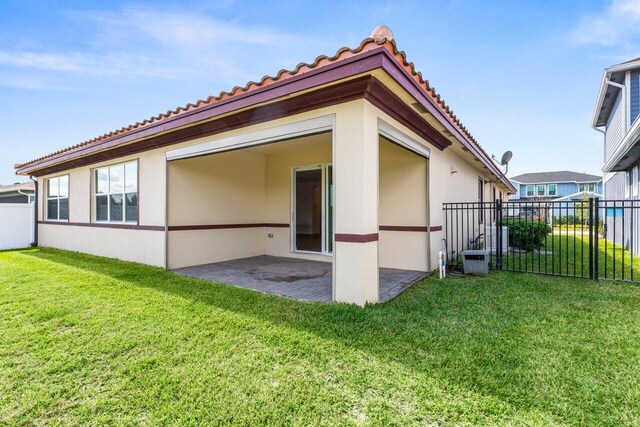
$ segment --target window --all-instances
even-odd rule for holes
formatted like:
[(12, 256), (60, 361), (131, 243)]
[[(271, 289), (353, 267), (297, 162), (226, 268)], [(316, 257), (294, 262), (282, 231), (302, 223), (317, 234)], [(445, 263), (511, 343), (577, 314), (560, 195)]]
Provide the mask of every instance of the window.
[(69, 217), (69, 176), (67, 175), (46, 179), (46, 216), (47, 220), (62, 221), (68, 221)]
[(578, 184), (578, 190), (579, 192), (583, 192), (586, 191), (586, 184)]
[(534, 186), (532, 185), (527, 185), (526, 188), (526, 196), (529, 197), (533, 197), (534, 195)]
[(125, 163), (96, 169), (94, 173), (95, 191), (95, 220), (99, 222), (138, 222), (138, 186), (137, 177), (138, 165), (137, 161)]
[(546, 192), (546, 186), (543, 184), (539, 185), (537, 185), (537, 189), (536, 194), (538, 196), (545, 196)]
[(550, 196), (556, 196), (557, 194), (557, 185), (555, 184), (549, 184), (547, 188), (548, 194)]

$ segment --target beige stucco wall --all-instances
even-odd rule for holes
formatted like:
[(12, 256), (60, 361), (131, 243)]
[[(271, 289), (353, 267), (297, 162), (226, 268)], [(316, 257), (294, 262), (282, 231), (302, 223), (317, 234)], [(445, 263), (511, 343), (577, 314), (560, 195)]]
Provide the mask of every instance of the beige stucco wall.
[[(478, 180), (491, 181), (491, 177), (480, 161), (466, 161), (451, 148), (441, 151), (382, 111), (369, 104), (376, 117), (385, 121), (406, 135), (430, 149), (430, 155), (428, 163), (428, 178), (429, 221), (431, 227), (445, 227), (442, 207), (443, 203), (469, 201), (478, 201)], [(443, 247), (442, 239), (446, 238), (444, 229), (423, 234), (408, 232), (380, 232), (380, 244), (386, 247), (380, 250), (380, 262), (386, 265), (400, 265), (402, 259), (413, 259), (413, 262), (423, 265), (422, 253), (415, 256), (427, 239), (429, 241), (430, 255), (430, 269), (437, 268), (438, 253)], [(487, 182), (484, 186), (485, 201), (491, 201), (491, 184)], [(381, 218), (380, 225), (394, 225), (384, 224)], [(390, 251), (395, 246), (396, 252)], [(419, 195), (422, 189), (415, 192)], [(381, 215), (385, 212), (382, 208)]]
[[(332, 134), (323, 134), (296, 140), (286, 144), (286, 150), (266, 155), (266, 207), (264, 213), (265, 223), (289, 224), (291, 215), (292, 168), (332, 162)], [(290, 256), (298, 258), (332, 262), (332, 256), (295, 253), (291, 253), (291, 232), (289, 228), (277, 228), (271, 227), (266, 229), (265, 254), (276, 256)], [(270, 233), (274, 237), (267, 237)]]
[[(196, 158), (169, 162), (168, 174), (169, 226), (240, 224), (289, 224), (291, 212), (291, 183), (293, 167), (332, 162), (332, 134), (322, 134), (284, 142)], [(289, 227), (264, 227), (170, 231), (168, 236), (169, 266), (175, 268), (260, 255), (285, 256), (331, 262), (331, 256), (292, 253)]]
[[(424, 227), (428, 226), (427, 217), (427, 159), (405, 149), (380, 137), (379, 203), (379, 220), (380, 226), (413, 226)], [(427, 233), (422, 231), (401, 231), (379, 230), (379, 257), (380, 267), (396, 268), (423, 271), (428, 271)]]
[(82, 226), (39, 224), (39, 245), (43, 247), (51, 247), (129, 261), (142, 263), (160, 267), (164, 267), (164, 233), (156, 231), (90, 227)]
[[(89, 224), (93, 222), (92, 170), (99, 167), (138, 159), (139, 165), (138, 193), (139, 197), (139, 225), (164, 227), (165, 168), (164, 151), (154, 150), (88, 166), (72, 169), (63, 173), (49, 175), (38, 178), (39, 192), (38, 219), (43, 220), (46, 205), (45, 182), (47, 178), (69, 174), (69, 223)], [(39, 224), (39, 246), (51, 247), (138, 262), (158, 266), (164, 266), (164, 232), (155, 230), (139, 230), (51, 224)]]

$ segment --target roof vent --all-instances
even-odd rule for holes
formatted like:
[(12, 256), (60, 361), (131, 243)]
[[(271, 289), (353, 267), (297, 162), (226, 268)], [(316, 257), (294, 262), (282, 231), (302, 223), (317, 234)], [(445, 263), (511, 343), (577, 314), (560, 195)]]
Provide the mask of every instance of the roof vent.
[(384, 25), (378, 25), (373, 31), (370, 36), (375, 42), (380, 43), (385, 41), (390, 41), (394, 40), (394, 36), (392, 30), (388, 26)]

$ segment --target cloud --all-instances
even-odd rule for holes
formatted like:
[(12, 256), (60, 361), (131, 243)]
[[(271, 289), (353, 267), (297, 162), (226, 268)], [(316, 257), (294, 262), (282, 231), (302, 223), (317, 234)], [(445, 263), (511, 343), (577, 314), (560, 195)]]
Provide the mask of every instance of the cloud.
[(86, 37), (77, 37), (72, 43), (56, 49), (46, 40), (31, 42), (25, 47), (14, 44), (8, 49), (9, 42), (0, 47), (0, 65), (15, 71), (16, 77), (25, 71), (39, 72), (45, 75), (103, 77), (116, 79), (157, 78), (172, 80), (216, 81), (222, 84), (240, 84), (248, 80), (260, 78), (252, 68), (259, 65), (261, 73), (265, 73), (263, 67), (273, 63), (270, 52), (279, 52), (284, 44), (289, 49), (306, 49), (318, 47), (320, 42), (295, 34), (271, 28), (245, 25), (238, 21), (224, 20), (211, 16), (211, 11), (160, 10), (140, 7), (125, 7), (117, 11), (73, 11), (66, 14), (74, 31)]
[(300, 43), (300, 36), (272, 29), (248, 26), (244, 26), (238, 22), (229, 22), (193, 12), (175, 11), (161, 11), (149, 9), (129, 7), (122, 9), (119, 13), (87, 12), (72, 13), (71, 16), (101, 24), (105, 30), (115, 31), (121, 34), (134, 34), (165, 45), (178, 46), (190, 48), (204, 48), (209, 47), (213, 44), (236, 43), (251, 45), (259, 45), (276, 46), (286, 43)]
[[(118, 53), (96, 54), (84, 52), (54, 53), (31, 51), (16, 51), (0, 50), (0, 64), (25, 69), (68, 74), (95, 76), (105, 76), (154, 77), (166, 79), (185, 78), (196, 78), (201, 74), (197, 68), (181, 65), (169, 60), (158, 57), (131, 54), (124, 52)], [(233, 65), (214, 58), (204, 58), (199, 61), (199, 65), (207, 64), (210, 69), (225, 69), (230, 73), (239, 72)]]
[(570, 36), (571, 42), (576, 45), (590, 45), (631, 47), (637, 40), (640, 35), (640, 0), (614, 0), (607, 8), (596, 15), (588, 15), (583, 17), (580, 23), (572, 32)]

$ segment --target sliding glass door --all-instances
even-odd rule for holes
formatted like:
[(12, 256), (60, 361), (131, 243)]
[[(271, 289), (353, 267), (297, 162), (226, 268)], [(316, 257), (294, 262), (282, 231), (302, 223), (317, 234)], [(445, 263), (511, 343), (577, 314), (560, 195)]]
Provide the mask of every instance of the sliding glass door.
[(297, 252), (325, 253), (331, 253), (333, 245), (333, 234), (332, 225), (333, 215), (332, 166), (325, 164), (319, 164), (310, 166), (299, 167), (293, 168), (292, 191), (292, 249)]

